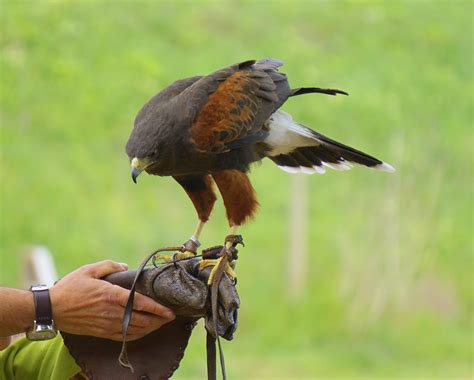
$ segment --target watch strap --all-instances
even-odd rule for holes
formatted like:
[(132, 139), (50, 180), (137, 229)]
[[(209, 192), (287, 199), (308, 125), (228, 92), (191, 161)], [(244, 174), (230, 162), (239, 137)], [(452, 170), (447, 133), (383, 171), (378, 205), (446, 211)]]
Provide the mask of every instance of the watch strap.
[(53, 321), (52, 316), (52, 311), (50, 298), (49, 293), (49, 289), (45, 289), (39, 290), (32, 289), (33, 294), (34, 298), (35, 308), (35, 318), (36, 324), (41, 325), (52, 325)]

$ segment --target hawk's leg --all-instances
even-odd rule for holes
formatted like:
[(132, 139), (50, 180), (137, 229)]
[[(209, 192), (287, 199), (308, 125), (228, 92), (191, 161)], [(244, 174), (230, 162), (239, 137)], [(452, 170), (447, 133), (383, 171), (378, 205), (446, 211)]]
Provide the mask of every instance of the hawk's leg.
[[(237, 235), (238, 227), (244, 223), (253, 216), (258, 206), (254, 189), (245, 173), (237, 170), (226, 170), (211, 174), (222, 196), (226, 212), (230, 227), (229, 235), (225, 238), (225, 250), (228, 254), (238, 243), (243, 243), (241, 235)], [(221, 256), (218, 260), (216, 265), (211, 272), (209, 279), (211, 282), (214, 275), (224, 256)]]
[(258, 204), (255, 192), (246, 174), (243, 172), (236, 170), (224, 170), (226, 171), (215, 172), (212, 175), (222, 196), (230, 228), (229, 235), (235, 235), (239, 226), (243, 224), (249, 219), (253, 217), (258, 207)]
[(187, 251), (193, 252), (197, 252), (197, 249), (200, 245), (199, 239), (203, 228), (206, 222), (199, 220), (196, 227), (194, 232), (188, 240), (184, 245), (184, 249)]
[(182, 186), (192, 201), (198, 215), (199, 220), (194, 232), (188, 241), (184, 245), (185, 250), (196, 252), (199, 245), (200, 245), (199, 240), (203, 227), (208, 220), (213, 208), (216, 198), (213, 188), (213, 181), (210, 175), (205, 175), (203, 176), (186, 176), (174, 177), (177, 182)]

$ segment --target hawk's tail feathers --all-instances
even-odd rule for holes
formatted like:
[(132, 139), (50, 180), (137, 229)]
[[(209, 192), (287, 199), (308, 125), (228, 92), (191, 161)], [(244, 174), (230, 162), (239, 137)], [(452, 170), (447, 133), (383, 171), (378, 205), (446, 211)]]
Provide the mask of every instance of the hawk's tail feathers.
[(389, 172), (396, 171), (392, 166), (372, 156), (326, 137), (308, 128), (294, 122), (289, 114), (282, 111), (277, 111), (271, 116), (269, 125), (270, 129), (268, 137), (264, 141), (270, 148), (268, 154), (269, 158), (277, 164), (279, 168), (290, 173), (299, 173), (312, 174), (317, 173), (324, 174), (327, 167), (337, 170), (349, 170), (354, 165), (361, 165), (378, 170)]
[(314, 93), (320, 93), (334, 96), (338, 94), (346, 95), (350, 95), (346, 92), (341, 90), (335, 89), (330, 89), (314, 87), (302, 87), (300, 88), (292, 89), (290, 95), (288, 96), (297, 96), (305, 94)]
[(365, 154), (352, 155), (352, 152), (338, 149), (333, 150), (330, 146), (319, 145), (321, 146), (315, 146), (301, 147), (294, 149), (291, 153), (277, 155), (269, 158), (277, 164), (280, 169), (290, 173), (298, 173), (313, 174), (315, 173), (324, 174), (327, 168), (342, 171), (350, 170), (355, 165), (362, 165), (370, 168), (387, 172), (394, 172), (395, 170), (391, 165)]

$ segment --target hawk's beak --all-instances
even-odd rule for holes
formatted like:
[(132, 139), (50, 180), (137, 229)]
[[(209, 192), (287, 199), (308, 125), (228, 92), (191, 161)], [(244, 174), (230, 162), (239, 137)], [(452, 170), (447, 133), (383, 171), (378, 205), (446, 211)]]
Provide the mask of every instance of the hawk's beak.
[(137, 183), (136, 179), (140, 174), (143, 171), (144, 167), (143, 162), (141, 162), (141, 160), (136, 157), (134, 157), (131, 161), (131, 176), (134, 183)]
[(154, 163), (150, 158), (146, 157), (140, 158), (134, 157), (131, 161), (130, 163), (131, 167), (131, 176), (134, 183), (137, 183), (137, 178), (140, 174), (141, 172), (145, 170), (151, 165)]
[(137, 180), (136, 180), (139, 175), (140, 174), (142, 170), (138, 168), (134, 167), (132, 167), (131, 172), (131, 176), (134, 183), (137, 183)]

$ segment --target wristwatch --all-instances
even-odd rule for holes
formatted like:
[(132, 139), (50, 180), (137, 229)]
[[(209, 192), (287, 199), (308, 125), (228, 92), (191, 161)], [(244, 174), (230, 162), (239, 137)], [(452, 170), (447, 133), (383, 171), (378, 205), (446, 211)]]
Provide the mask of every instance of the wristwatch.
[(31, 328), (26, 333), (27, 338), (32, 341), (38, 341), (52, 339), (57, 335), (57, 331), (54, 325), (54, 322), (52, 318), (52, 311), (49, 293), (49, 288), (45, 285), (32, 285), (30, 289), (33, 293), (35, 306), (35, 319)]

